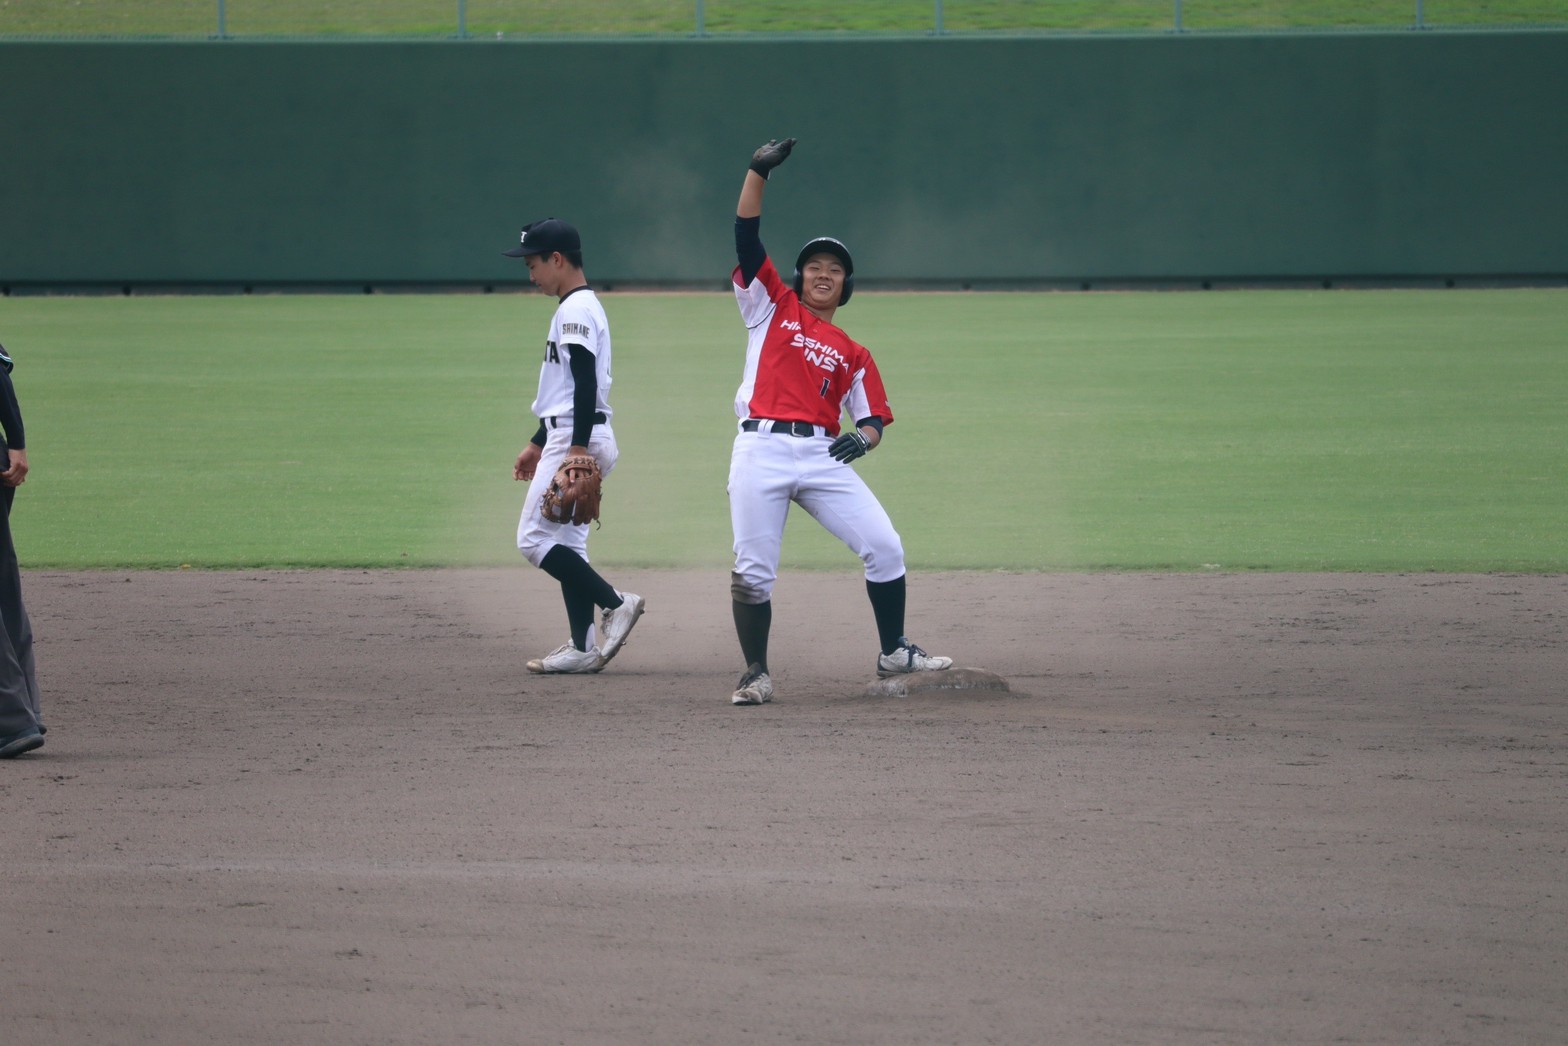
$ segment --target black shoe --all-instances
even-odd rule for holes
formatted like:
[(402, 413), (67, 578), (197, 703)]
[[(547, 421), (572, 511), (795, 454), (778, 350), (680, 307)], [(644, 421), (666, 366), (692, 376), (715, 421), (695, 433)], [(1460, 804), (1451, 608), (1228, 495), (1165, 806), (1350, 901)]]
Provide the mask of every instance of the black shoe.
[(8, 737), (0, 738), (0, 759), (7, 759), (16, 757), (40, 747), (44, 744), (43, 732), (37, 727), (33, 727)]

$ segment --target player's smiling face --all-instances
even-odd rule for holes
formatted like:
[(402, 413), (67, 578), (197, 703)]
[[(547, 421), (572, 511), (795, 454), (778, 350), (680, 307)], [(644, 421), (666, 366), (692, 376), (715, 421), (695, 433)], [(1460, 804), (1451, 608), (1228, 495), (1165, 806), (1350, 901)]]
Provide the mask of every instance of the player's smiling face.
[(835, 310), (840, 302), (845, 276), (844, 266), (838, 257), (830, 253), (824, 252), (813, 255), (807, 259), (801, 271), (803, 275), (801, 297), (803, 304), (813, 310)]

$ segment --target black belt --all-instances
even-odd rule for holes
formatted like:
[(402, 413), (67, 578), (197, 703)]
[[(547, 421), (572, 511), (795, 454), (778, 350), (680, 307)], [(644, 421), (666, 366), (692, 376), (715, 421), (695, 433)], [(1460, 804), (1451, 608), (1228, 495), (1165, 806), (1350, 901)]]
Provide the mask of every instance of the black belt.
[[(571, 423), (573, 420), (572, 416), (554, 416), (540, 419), (551, 428), (557, 428), (563, 423)], [(606, 424), (608, 419), (603, 412), (596, 412), (593, 416), (593, 424)]]
[(765, 424), (768, 430), (777, 434), (786, 434), (798, 437), (811, 437), (816, 435), (817, 426), (804, 422), (773, 421), (767, 422), (757, 419), (747, 419), (742, 422), (741, 427), (743, 431), (756, 432)]

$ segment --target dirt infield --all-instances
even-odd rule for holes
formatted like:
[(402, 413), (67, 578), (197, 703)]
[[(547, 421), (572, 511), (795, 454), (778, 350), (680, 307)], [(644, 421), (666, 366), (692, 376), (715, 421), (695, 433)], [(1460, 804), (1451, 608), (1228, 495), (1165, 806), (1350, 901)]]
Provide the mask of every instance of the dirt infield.
[(5, 1043), (621, 1044), (858, 1043), (1557, 1043), (1568, 1029), (1568, 708), (1568, 578), (1446, 575), (918, 575), (911, 580), (911, 636), (930, 649), (1005, 676), (1013, 690), (873, 699), (869, 610), (854, 575), (786, 574), (775, 597), (773, 705), (731, 708), (737, 664), (725, 575), (611, 572), (650, 603), (625, 652), (599, 677), (530, 677), (521, 666), (565, 638), (558, 596), (544, 574), (524, 568), (493, 571), (28, 574), (24, 580), (38, 635), (48, 745), (1, 767), (0, 1025)]

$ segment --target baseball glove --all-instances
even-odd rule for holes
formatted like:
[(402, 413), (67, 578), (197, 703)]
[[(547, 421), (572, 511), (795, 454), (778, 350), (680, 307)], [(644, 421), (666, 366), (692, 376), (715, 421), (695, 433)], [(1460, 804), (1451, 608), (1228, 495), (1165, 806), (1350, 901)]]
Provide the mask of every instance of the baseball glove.
[(541, 513), (545, 519), (561, 524), (584, 525), (599, 518), (602, 489), (602, 475), (596, 460), (591, 455), (568, 456), (560, 465), (541, 500)]

